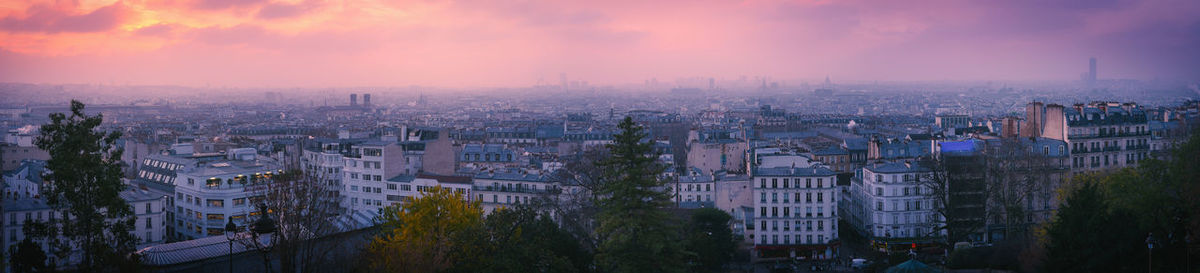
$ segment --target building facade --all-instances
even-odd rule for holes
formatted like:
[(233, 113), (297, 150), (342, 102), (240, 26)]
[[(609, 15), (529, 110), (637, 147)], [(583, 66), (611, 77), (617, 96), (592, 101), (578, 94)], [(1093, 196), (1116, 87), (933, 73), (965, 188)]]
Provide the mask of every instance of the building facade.
[(836, 173), (824, 167), (801, 168), (783, 167), (757, 168), (751, 173), (753, 190), (752, 198), (757, 222), (752, 235), (756, 253), (759, 258), (778, 257), (808, 257), (812, 259), (828, 259), (834, 257), (838, 244)]

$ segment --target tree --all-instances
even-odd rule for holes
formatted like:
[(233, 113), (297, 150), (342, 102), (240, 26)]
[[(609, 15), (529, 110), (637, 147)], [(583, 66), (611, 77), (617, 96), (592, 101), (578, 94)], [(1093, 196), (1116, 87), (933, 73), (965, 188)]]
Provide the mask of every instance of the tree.
[(689, 225), (690, 229), (686, 238), (687, 249), (695, 254), (691, 262), (698, 271), (711, 272), (718, 272), (725, 264), (731, 260), (736, 246), (729, 223), (732, 218), (729, 214), (721, 210), (713, 208), (701, 208), (692, 212)]
[(1132, 215), (1113, 210), (1100, 188), (1098, 177), (1085, 175), (1077, 178), (1079, 186), (1072, 191), (1047, 229), (1046, 254), (1047, 259), (1043, 266), (1044, 272), (1121, 272), (1140, 271), (1145, 260), (1145, 247), (1141, 242), (1142, 236), (1136, 232), (1136, 224), (1127, 220)]
[(602, 185), (608, 180), (603, 169), (598, 164), (610, 155), (603, 149), (588, 148), (571, 157), (567, 157), (565, 166), (554, 173), (554, 177), (566, 185), (561, 193), (553, 193), (557, 196), (546, 196), (546, 200), (553, 200), (548, 205), (558, 219), (563, 230), (573, 235), (586, 251), (597, 251), (599, 243), (596, 232), (597, 226), (597, 218), (600, 211), (599, 204), (600, 197), (598, 194)]
[(122, 172), (120, 165), (122, 150), (115, 145), (120, 136), (120, 132), (105, 133), (96, 130), (102, 123), (102, 115), (89, 116), (84, 113), (84, 104), (73, 100), (70, 107), (71, 115), (56, 113), (50, 115), (51, 123), (41, 126), (41, 133), (34, 142), (39, 148), (48, 151), (51, 157), (47, 162), (45, 179), (49, 184), (42, 193), (48, 205), (62, 216), (43, 223), (32, 223), (37, 231), (30, 235), (49, 242), (61, 261), (77, 251), (82, 258), (78, 266), (81, 271), (90, 272), (115, 271), (127, 272), (133, 270), (138, 261), (133, 253), (138, 239), (132, 233), (136, 219), (130, 206), (118, 194), (126, 188), (121, 180)]
[(933, 209), (934, 213), (927, 222), (931, 225), (930, 233), (935, 235), (945, 231), (947, 244), (972, 240), (971, 236), (980, 233), (985, 224), (986, 214), (985, 204), (986, 197), (982, 156), (976, 155), (944, 154), (942, 155), (922, 158), (918, 161), (921, 166), (929, 168), (929, 172), (919, 179), (918, 183), (923, 189), (922, 191), (928, 199), (933, 201)]
[(572, 235), (561, 229), (548, 215), (540, 214), (531, 206), (519, 205), (512, 208), (501, 208), (494, 211), (484, 220), (485, 231), (474, 245), (484, 254), (470, 257), (468, 261), (459, 263), (452, 271), (463, 272), (585, 272), (589, 270), (592, 255), (583, 249)]
[(659, 176), (665, 168), (658, 164), (650, 142), (642, 142), (648, 135), (629, 116), (617, 126), (622, 131), (613, 136), (613, 143), (608, 146), (612, 156), (600, 162), (607, 180), (599, 189), (599, 226), (597, 231), (600, 242), (597, 259), (600, 269), (611, 272), (678, 272), (686, 269), (684, 263), (684, 251), (680, 243), (678, 228), (670, 223), (671, 216), (662, 209), (672, 205), (669, 190)]
[(1052, 147), (1048, 144), (1040, 143), (1034, 138), (1008, 137), (984, 142), (984, 167), (987, 213), (990, 217), (989, 225), (1003, 226), (1003, 240), (1011, 240), (1015, 243), (1024, 244), (1031, 241), (1030, 231), (1036, 222), (1033, 218), (1049, 217), (1049, 212), (1045, 205), (1040, 211), (1035, 204), (1039, 200), (1047, 203), (1054, 198), (1053, 193), (1061, 184), (1063, 177), (1069, 170), (1065, 164), (1065, 156), (1056, 156), (1049, 154)]
[[(335, 186), (326, 184), (327, 179), (320, 173), (314, 175), (305, 173), (292, 166), (291, 170), (276, 174), (268, 173), (255, 181), (268, 181), (257, 188), (263, 203), (272, 213), (278, 227), (272, 238), (273, 243), (269, 248), (280, 259), (280, 270), (285, 273), (313, 271), (318, 270), (318, 266), (331, 264), (333, 250), (339, 246), (339, 241), (321, 241), (320, 238), (343, 232), (339, 223), (345, 218), (340, 212), (340, 196)], [(248, 242), (247, 247), (260, 247)]]
[(53, 271), (53, 267), (46, 265), (47, 256), (41, 247), (30, 238), (26, 237), (19, 243), (10, 247), (8, 253), (10, 253), (10, 266), (11, 272), (17, 273), (28, 272), (49, 272)]
[(438, 272), (450, 269), (459, 262), (476, 255), (475, 245), (468, 245), (463, 242), (472, 242), (472, 236), (477, 236), (482, 228), (482, 210), (479, 201), (467, 202), (462, 195), (438, 186), (411, 200), (383, 208), (379, 218), (382, 222), (380, 233), (367, 247), (371, 265), (377, 270), (389, 272)]

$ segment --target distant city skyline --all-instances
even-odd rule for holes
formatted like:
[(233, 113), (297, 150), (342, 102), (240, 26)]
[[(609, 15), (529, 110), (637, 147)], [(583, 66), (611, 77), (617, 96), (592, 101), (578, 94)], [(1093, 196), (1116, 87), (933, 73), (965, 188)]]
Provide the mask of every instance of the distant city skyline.
[(0, 82), (258, 87), (435, 86), (453, 88), (476, 87), (527, 87), (541, 83), (580, 82), (592, 86), (641, 83), (652, 79), (669, 84), (678, 78), (716, 79), (714, 84), (744, 76), (818, 85), (828, 75), (834, 82), (871, 81), (1079, 81), (1091, 57), (1099, 61), (1099, 79), (1155, 79), (1200, 81), (1200, 17), (1200, 1), (1069, 1), (1052, 3), (1012, 1), (994, 3), (939, 1), (893, 3), (864, 1), (628, 2), (563, 3), (559, 2), (355, 3), (199, 0), (174, 2), (32, 1), (0, 5)]

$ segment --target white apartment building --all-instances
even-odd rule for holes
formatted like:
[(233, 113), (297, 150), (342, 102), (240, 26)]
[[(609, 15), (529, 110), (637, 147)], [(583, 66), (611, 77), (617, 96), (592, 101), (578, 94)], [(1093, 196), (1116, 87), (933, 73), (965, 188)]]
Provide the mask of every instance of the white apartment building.
[(342, 170), (343, 176), (342, 181), (343, 207), (352, 211), (376, 212), (395, 201), (389, 200), (388, 195), (401, 196), (397, 194), (385, 194), (384, 190), (394, 186), (400, 187), (389, 180), (405, 180), (401, 175), (410, 176), (416, 175), (420, 171), (424, 144), (418, 143), (387, 141), (371, 141), (362, 143), (355, 147), (350, 147), (350, 153), (345, 156)]
[[(673, 194), (672, 198), (679, 207), (684, 208), (714, 208), (716, 204), (717, 195), (716, 182), (720, 178), (717, 173), (708, 174), (702, 173), (700, 169), (696, 168), (691, 168), (687, 174), (675, 177), (676, 182), (667, 184)], [(724, 172), (720, 172), (720, 176), (724, 176)]]
[(490, 213), (499, 207), (507, 207), (530, 203), (543, 196), (554, 196), (556, 199), (560, 190), (560, 185), (544, 175), (526, 172), (518, 169), (505, 169), (493, 172), (480, 172), (473, 177), (474, 181), (472, 191), (474, 197), (480, 200), (486, 213)]
[(223, 235), (225, 225), (230, 218), (239, 226), (245, 226), (247, 219), (257, 215), (255, 204), (260, 203), (265, 189), (273, 176), (283, 172), (283, 168), (271, 160), (256, 157), (256, 151), (251, 148), (230, 149), (225, 159), (198, 162), (193, 165), (186, 165), (175, 171), (174, 185), (175, 235), (177, 239), (184, 240)]
[(934, 231), (940, 215), (934, 210), (935, 200), (930, 195), (933, 190), (921, 181), (929, 178), (932, 171), (915, 163), (897, 162), (876, 162), (863, 167), (860, 176), (853, 181), (849, 190), (849, 206), (844, 208), (844, 217), (861, 233), (878, 240), (901, 239), (911, 243), (927, 242), (944, 235), (944, 231)]
[(761, 258), (784, 257), (807, 257), (811, 259), (829, 259), (836, 256), (838, 234), (837, 229), (837, 199), (836, 174), (827, 168), (821, 167), (802, 168), (784, 167), (752, 169), (751, 178), (753, 206), (757, 212), (753, 215), (757, 221), (752, 235), (757, 256)]

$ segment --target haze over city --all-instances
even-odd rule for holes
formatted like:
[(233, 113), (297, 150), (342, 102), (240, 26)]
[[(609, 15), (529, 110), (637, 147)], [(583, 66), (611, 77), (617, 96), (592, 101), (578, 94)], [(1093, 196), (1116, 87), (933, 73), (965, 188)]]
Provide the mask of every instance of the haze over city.
[(720, 80), (762, 76), (790, 84), (817, 83), (827, 76), (842, 82), (903, 81), (1078, 81), (1089, 57), (1100, 59), (1102, 79), (1200, 80), (1200, 2), (1194, 1), (757, 1), (364, 1), (360, 2), (316, 1), (197, 0), (193, 1), (16, 1), (0, 4), (0, 81), (54, 84), (162, 85), (230, 87), (349, 87), (354, 86), (519, 87), (558, 82), (561, 74), (595, 85), (615, 85), (689, 77), (711, 77)]
[(139, 0), (0, 0), (0, 272), (281, 272), (380, 272), (749, 273), (1198, 272), (1200, 245), (1200, 53), (1200, 0), (984, 1), (800, 0), (527, 1)]

